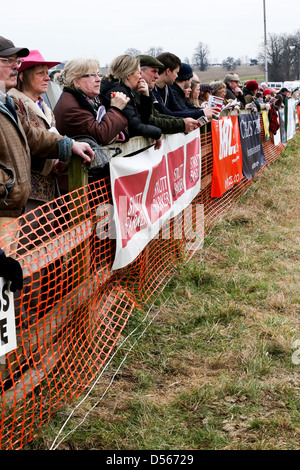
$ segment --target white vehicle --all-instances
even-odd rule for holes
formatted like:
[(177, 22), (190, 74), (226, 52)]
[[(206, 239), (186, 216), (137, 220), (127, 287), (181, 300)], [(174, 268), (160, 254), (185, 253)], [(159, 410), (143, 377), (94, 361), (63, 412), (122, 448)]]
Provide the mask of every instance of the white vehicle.
[(294, 81), (286, 81), (283, 83), (283, 87), (287, 88), (287, 89), (292, 91), (300, 87), (300, 80), (296, 80)]
[(268, 87), (270, 88), (274, 88), (279, 91), (283, 86), (283, 83), (282, 82), (278, 82), (272, 81), (274, 82), (268, 82)]

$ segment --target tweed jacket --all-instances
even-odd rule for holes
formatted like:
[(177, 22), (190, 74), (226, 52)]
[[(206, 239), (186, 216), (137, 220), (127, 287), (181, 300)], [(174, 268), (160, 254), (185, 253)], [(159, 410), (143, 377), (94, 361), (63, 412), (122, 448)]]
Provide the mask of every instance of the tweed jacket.
[[(31, 157), (31, 199), (37, 200), (43, 202), (49, 201), (55, 198), (55, 176), (51, 173), (55, 159), (43, 159), (36, 157)], [(13, 98), (15, 110), (25, 116), (28, 122), (35, 127), (41, 127), (46, 130), (55, 127), (55, 119), (52, 110), (41, 100), (41, 107), (25, 94), (17, 89), (13, 88), (8, 91), (8, 95)]]
[(26, 118), (15, 112), (12, 98), (6, 97), (6, 104), (0, 103), (0, 217), (17, 217), (21, 214), (30, 194), (31, 186), (30, 180), (31, 174), (31, 155), (41, 158), (47, 158), (54, 157), (67, 162), (71, 159), (72, 142), (69, 138), (34, 127), (27, 122)]

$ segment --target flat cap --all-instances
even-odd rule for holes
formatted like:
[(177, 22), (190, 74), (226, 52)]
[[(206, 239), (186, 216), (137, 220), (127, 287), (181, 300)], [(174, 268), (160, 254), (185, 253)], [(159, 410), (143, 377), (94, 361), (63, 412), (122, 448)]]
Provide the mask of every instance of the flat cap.
[(238, 77), (236, 75), (232, 74), (227, 74), (224, 79), (224, 82), (227, 83), (231, 81), (233, 82), (237, 82), (239, 83), (240, 81)]
[(155, 57), (147, 55), (146, 55), (143, 54), (136, 57), (140, 60), (140, 65), (142, 66), (146, 66), (158, 68), (164, 68), (164, 65), (158, 60)]

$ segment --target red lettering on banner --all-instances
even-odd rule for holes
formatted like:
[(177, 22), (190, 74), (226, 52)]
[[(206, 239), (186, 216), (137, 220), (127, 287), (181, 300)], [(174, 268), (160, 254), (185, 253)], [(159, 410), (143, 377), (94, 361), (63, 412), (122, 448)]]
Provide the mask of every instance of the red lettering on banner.
[(186, 188), (189, 189), (195, 186), (198, 182), (200, 178), (200, 139), (196, 137), (193, 141), (188, 143), (186, 147)]
[(239, 129), (238, 120), (238, 116), (229, 116), (218, 119), (218, 121), (212, 120), (213, 156), (213, 172), (211, 196), (214, 197), (220, 197), (235, 184), (238, 184), (242, 178), (242, 156)]
[(167, 174), (166, 157), (164, 155), (161, 162), (160, 162), (152, 168), (152, 173), (149, 185), (146, 203), (147, 211), (152, 224), (157, 220), (171, 208), (170, 194), (170, 190), (169, 185)]
[(172, 197), (173, 201), (176, 201), (184, 192), (184, 147), (181, 147), (169, 153), (168, 154), (168, 162), (170, 182)]
[(147, 219), (142, 204), (145, 186), (149, 172), (148, 170), (137, 174), (120, 177), (115, 181), (114, 190), (114, 194), (117, 206), (119, 220), (123, 247), (127, 246), (130, 239), (139, 231), (147, 227)]

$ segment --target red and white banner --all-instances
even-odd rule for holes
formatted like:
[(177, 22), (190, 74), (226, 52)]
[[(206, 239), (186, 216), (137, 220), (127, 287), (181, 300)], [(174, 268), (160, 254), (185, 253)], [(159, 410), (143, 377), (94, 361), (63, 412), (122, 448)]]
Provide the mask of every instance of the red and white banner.
[(158, 150), (151, 148), (131, 157), (115, 157), (110, 162), (110, 173), (112, 193), (114, 208), (114, 217), (116, 233), (116, 254), (112, 270), (120, 269), (133, 261), (150, 241), (156, 236), (165, 222), (173, 218), (187, 207), (200, 191), (201, 179), (201, 145), (199, 128), (187, 135), (181, 134), (168, 135), (162, 142), (162, 147)]
[(231, 116), (223, 117), (218, 120), (211, 120), (212, 129), (213, 149), (213, 171), (211, 197), (220, 197), (235, 184), (239, 183), (243, 176), (242, 171), (242, 154), (239, 129), (238, 116)]

